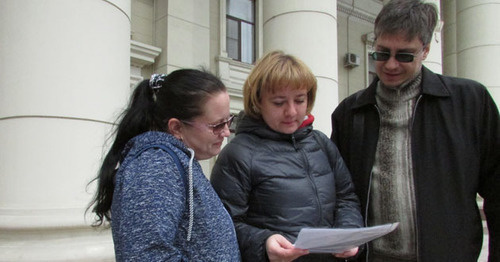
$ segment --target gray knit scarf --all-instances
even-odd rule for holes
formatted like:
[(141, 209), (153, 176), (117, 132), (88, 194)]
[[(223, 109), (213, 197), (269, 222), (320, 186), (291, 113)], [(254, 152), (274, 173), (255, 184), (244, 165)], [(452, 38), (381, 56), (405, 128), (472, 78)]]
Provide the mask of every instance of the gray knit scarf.
[(396, 88), (385, 87), (380, 81), (377, 87), (376, 98), (380, 114), (380, 126), (379, 137), (372, 174), (371, 190), (369, 212), (369, 225), (375, 225), (396, 222), (400, 223), (398, 229), (385, 237), (373, 241), (373, 255), (374, 261), (389, 261), (393, 258), (402, 259), (409, 261), (416, 260), (415, 198), (411, 149), (411, 121), (416, 101), (421, 89), (421, 73), (411, 81)]

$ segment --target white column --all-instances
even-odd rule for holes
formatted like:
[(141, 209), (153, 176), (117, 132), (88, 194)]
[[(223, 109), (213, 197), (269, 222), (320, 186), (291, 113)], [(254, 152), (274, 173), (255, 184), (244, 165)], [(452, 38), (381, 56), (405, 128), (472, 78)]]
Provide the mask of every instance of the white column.
[(438, 17), (437, 25), (434, 32), (433, 37), (430, 43), (430, 51), (424, 63), (425, 66), (435, 73), (442, 74), (442, 33), (442, 29), (443, 23), (440, 14), (440, 0), (427, 0), (424, 2), (432, 3), (437, 7)]
[(88, 226), (91, 221), (85, 221), (84, 212), (94, 190), (94, 185), (87, 187), (91, 179), (95, 177), (100, 163), (105, 139), (110, 134), (111, 124), (126, 103), (129, 95), (130, 55), (130, 0), (94, 0), (78, 1), (56, 0), (1, 0), (0, 5), (0, 253), (0, 261), (80, 261), (113, 260), (113, 246), (108, 230), (98, 232)]
[(456, 19), (457, 23), (457, 76), (477, 80), (486, 86), (498, 105), (500, 105), (500, 80), (497, 73), (500, 72), (500, 63), (498, 63), (500, 56), (500, 34), (496, 33), (498, 29), (497, 23), (500, 12), (500, 0), (457, 0), (457, 15)]
[(198, 68), (203, 67), (208, 68), (212, 63), (210, 60), (210, 1), (202, 0), (158, 0), (155, 7), (154, 36), (154, 45), (164, 50), (156, 61), (155, 68), (155, 72), (167, 73), (182, 68)]
[(309, 1), (305, 0), (273, 0), (271, 1), (263, 1), (263, 43), (265, 53), (278, 49), (298, 57), (308, 65), (316, 76), (318, 83), (318, 89), (313, 114), (316, 118), (314, 126), (329, 136), (331, 132), (330, 115), (338, 103), (337, 32), (337, 18), (336, 1), (324, 0)]
[(443, 74), (450, 76), (457, 76), (457, 52), (456, 48), (457, 42), (456, 34), (457, 36), (456, 27), (456, 0), (443, 0), (443, 8), (442, 12), (444, 21), (442, 33), (443, 41)]

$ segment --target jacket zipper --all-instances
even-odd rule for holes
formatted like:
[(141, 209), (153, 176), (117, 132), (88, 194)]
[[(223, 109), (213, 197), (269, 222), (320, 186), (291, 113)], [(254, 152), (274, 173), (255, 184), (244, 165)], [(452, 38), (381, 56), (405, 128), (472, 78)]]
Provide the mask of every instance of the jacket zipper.
[(292, 144), (295, 150), (298, 151), (299, 150), (297, 146), (296, 145), (296, 140), (294, 134), (291, 135)]
[(296, 140), (294, 135), (292, 133), (291, 137), (292, 143), (296, 151), (300, 151), (300, 152), (303, 157), (306, 166), (305, 168), (307, 172), (307, 176), (313, 188), (315, 194), (316, 202), (317, 202), (319, 215), (318, 216), (318, 225), (321, 225), (322, 211), (322, 207), (321, 202), (319, 199), (317, 187), (311, 175), (309, 163), (307, 160), (307, 156), (303, 150), (299, 149), (296, 145)]
[[(372, 170), (371, 169), (370, 174), (368, 184), (368, 190), (366, 199), (365, 212), (365, 222), (364, 220), (365, 226), (368, 226), (368, 219), (369, 207), (371, 190), (373, 175), (373, 167)], [(375, 108), (379, 117), (379, 128), (381, 125), (381, 115), (379, 107), (375, 104), (374, 103), (374, 108)], [(369, 245), (367, 242), (366, 247), (366, 261), (369, 261)], [(375, 160), (372, 160), (372, 167), (373, 165), (373, 161)]]
[(414, 155), (415, 155), (413, 151), (413, 140), (414, 142), (413, 130), (416, 112), (417, 112), (417, 108), (423, 96), (424, 95), (419, 95), (414, 107), (411, 124), (410, 127), (411, 141), (412, 161), (413, 177), (415, 200), (415, 221), (416, 237), (415, 235), (416, 241), (416, 249), (417, 261), (420, 261), (420, 255), (419, 234), (420, 232), (419, 227), (419, 216), (417, 211), (418, 209), (418, 205), (417, 188), (415, 167), (413, 159)]

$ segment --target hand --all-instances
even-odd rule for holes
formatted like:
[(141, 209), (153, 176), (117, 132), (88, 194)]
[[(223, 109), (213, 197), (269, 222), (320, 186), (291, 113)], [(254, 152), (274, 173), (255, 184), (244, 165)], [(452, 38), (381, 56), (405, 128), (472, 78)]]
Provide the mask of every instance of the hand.
[(348, 258), (356, 255), (359, 249), (359, 247), (356, 247), (345, 251), (341, 253), (336, 253), (332, 254), (336, 257), (341, 258)]
[(279, 234), (275, 234), (271, 236), (266, 240), (266, 249), (268, 257), (271, 262), (287, 262), (292, 261), (301, 256), (309, 253), (309, 251), (305, 249), (299, 249), (294, 247), (292, 243), (289, 242), (286, 238)]

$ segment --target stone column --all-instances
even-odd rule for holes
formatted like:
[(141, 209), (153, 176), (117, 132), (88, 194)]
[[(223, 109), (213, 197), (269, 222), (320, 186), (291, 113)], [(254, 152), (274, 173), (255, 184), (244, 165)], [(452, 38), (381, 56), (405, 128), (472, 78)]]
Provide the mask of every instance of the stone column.
[(153, 44), (163, 50), (156, 61), (155, 68), (155, 72), (166, 73), (182, 68), (197, 68), (204, 67), (208, 69), (211, 64), (210, 57), (210, 1), (188, 0), (177, 1), (161, 0), (157, 0), (155, 8), (154, 35), (155, 40)]
[(263, 41), (264, 53), (278, 49), (298, 57), (308, 65), (316, 76), (318, 83), (318, 89), (313, 114), (316, 119), (314, 126), (329, 136), (331, 132), (330, 115), (338, 103), (337, 32), (337, 18), (336, 1), (322, 0), (309, 1), (305, 0), (275, 0), (273, 1), (263, 1)]
[(498, 105), (500, 105), (500, 80), (497, 73), (500, 72), (500, 63), (498, 63), (500, 56), (500, 35), (497, 29), (498, 14), (500, 13), (500, 0), (458, 0), (456, 1), (457, 63), (457, 76), (477, 80), (486, 86)]
[(457, 76), (457, 52), (456, 47), (457, 43), (456, 20), (456, 0), (444, 0), (442, 3), (442, 10), (443, 20), (444, 20), (442, 33), (443, 39), (442, 45), (443, 49), (443, 74), (450, 76)]
[(109, 230), (96, 231), (89, 226), (89, 216), (85, 219), (84, 212), (94, 190), (94, 184), (88, 186), (89, 181), (96, 176), (104, 149), (104, 141), (110, 134), (112, 123), (128, 99), (130, 75), (130, 0), (94, 0), (78, 1), (56, 0), (47, 1), (31, 0), (1, 0), (0, 5), (0, 253), (0, 261), (114, 261), (113, 248)]
[(442, 32), (441, 34), (443, 24), (440, 13), (440, 0), (426, 0), (426, 2), (434, 4), (437, 8), (438, 14), (438, 19), (434, 34), (432, 39), (430, 43), (430, 51), (426, 59), (423, 64), (435, 73), (442, 74)]

